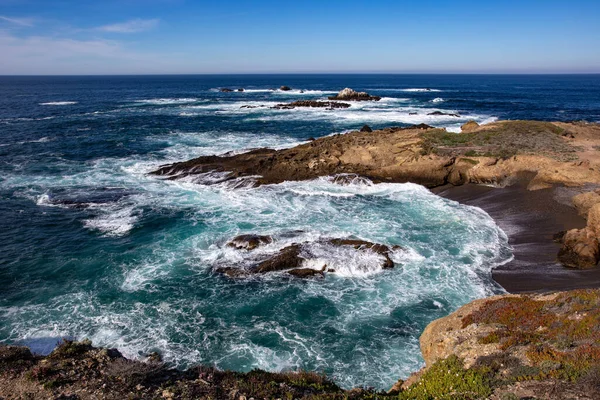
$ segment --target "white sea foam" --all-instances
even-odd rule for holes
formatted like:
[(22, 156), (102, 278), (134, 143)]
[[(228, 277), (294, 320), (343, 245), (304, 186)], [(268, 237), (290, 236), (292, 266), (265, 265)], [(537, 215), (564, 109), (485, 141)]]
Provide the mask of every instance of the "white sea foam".
[(446, 101), (442, 98), (438, 98), (440, 97), (436, 98), (430, 101), (433, 103), (440, 103)]
[(443, 91), (438, 89), (424, 88), (408, 88), (404, 89), (399, 89), (400, 91), (407, 92), (439, 92)]
[(51, 102), (39, 103), (39, 105), (48, 106), (61, 106), (78, 104), (78, 102), (74, 101), (58, 101), (56, 102)]
[(143, 99), (133, 101), (136, 103), (152, 105), (165, 105), (184, 104), (197, 102), (199, 100), (196, 98), (157, 98), (153, 99)]
[(83, 221), (84, 226), (90, 229), (100, 231), (106, 236), (122, 236), (128, 233), (133, 227), (138, 218), (134, 206), (125, 206), (123, 209), (119, 204), (106, 206), (106, 205), (99, 206), (99, 216), (89, 219)]

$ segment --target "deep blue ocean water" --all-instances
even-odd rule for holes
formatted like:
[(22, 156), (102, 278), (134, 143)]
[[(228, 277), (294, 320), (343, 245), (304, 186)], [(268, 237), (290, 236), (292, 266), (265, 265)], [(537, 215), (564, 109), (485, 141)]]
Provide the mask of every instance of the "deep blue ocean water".
[[(362, 179), (343, 186), (329, 178), (252, 188), (193, 181), (168, 182), (146, 174), (157, 166), (198, 156), (263, 147), (287, 148), (313, 137), (345, 132), (368, 124), (374, 128), (425, 123), (458, 132), (465, 121), (489, 122), (498, 119), (579, 120), (600, 121), (600, 75), (561, 76), (291, 75), (229, 76), (69, 77), (0, 77), (0, 343), (26, 343), (39, 352), (48, 352), (60, 337), (92, 339), (96, 345), (117, 347), (128, 356), (142, 358), (149, 352), (159, 351), (169, 363), (182, 368), (198, 362), (243, 371), (257, 367), (272, 370), (305, 368), (325, 372), (345, 387), (364, 385), (386, 388), (422, 365), (417, 338), (427, 323), (448, 313), (472, 299), (502, 291), (491, 279), (490, 269), (512, 257), (506, 236), (484, 211), (439, 198), (420, 186), (409, 184), (373, 184)], [(307, 260), (307, 266), (333, 265), (337, 272), (308, 282), (279, 275), (234, 281), (214, 273), (214, 267), (244, 264), (247, 255), (224, 245), (239, 232), (274, 235), (276, 242), (257, 252), (272, 253), (292, 242), (314, 242), (317, 259)], [(270, 105), (302, 99), (323, 99), (347, 86), (384, 97), (379, 103), (358, 103), (347, 109), (272, 110)], [(320, 238), (350, 236), (403, 247), (392, 255), (399, 267), (383, 272), (376, 257), (317, 246)], [(462, 117), (426, 115), (434, 110), (457, 113)], [(221, 87), (244, 88), (244, 92), (220, 93)], [(272, 91), (283, 84), (293, 87), (291, 92)]]

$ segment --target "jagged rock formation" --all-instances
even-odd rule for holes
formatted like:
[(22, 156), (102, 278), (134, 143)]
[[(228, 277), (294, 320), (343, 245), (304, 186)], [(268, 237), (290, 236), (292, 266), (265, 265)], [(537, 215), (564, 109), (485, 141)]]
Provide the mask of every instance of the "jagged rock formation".
[[(291, 275), (302, 278), (321, 276), (327, 273), (336, 273), (334, 269), (328, 268), (326, 264), (317, 269), (303, 267), (303, 262), (311, 257), (310, 247), (313, 243), (306, 242), (291, 244), (281, 249), (276, 253), (259, 259), (249, 268), (228, 266), (216, 268), (216, 272), (221, 273), (233, 278), (242, 277), (254, 274), (263, 274), (283, 271)], [(336, 238), (319, 241), (317, 245), (351, 248), (358, 252), (371, 252), (377, 254), (380, 258), (380, 268), (385, 269), (392, 269), (395, 265), (390, 256), (392, 251), (401, 248), (397, 246), (393, 247), (358, 239), (343, 239)], [(251, 235), (239, 235), (226, 245), (241, 250), (251, 251), (263, 245), (272, 243), (273, 239), (269, 236)]]
[(346, 88), (342, 90), (336, 95), (328, 97), (329, 100), (336, 100), (357, 101), (378, 101), (382, 98), (378, 96), (372, 96), (365, 92), (357, 92), (350, 88)]

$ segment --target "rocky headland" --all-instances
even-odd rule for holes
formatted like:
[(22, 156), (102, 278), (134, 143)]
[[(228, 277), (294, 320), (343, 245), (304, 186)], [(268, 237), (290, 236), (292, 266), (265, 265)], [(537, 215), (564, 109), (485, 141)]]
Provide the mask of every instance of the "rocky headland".
[[(600, 125), (581, 122), (502, 121), (480, 126), (474, 122), (466, 123), (459, 134), (425, 125), (377, 130), (365, 129), (342, 135), (328, 136), (285, 150), (257, 149), (242, 154), (202, 157), (161, 167), (152, 173), (165, 179), (201, 179), (205, 173), (223, 172), (225, 181), (243, 181), (258, 185), (336, 175), (341, 183), (349, 177), (365, 177), (375, 182), (415, 182), (430, 188), (441, 195), (482, 207), (507, 228), (516, 259), (505, 271), (503, 285), (510, 292), (530, 292), (504, 295), (473, 301), (446, 317), (430, 323), (419, 340), (426, 366), (385, 393), (363, 388), (344, 391), (324, 376), (307, 372), (269, 373), (257, 370), (246, 373), (220, 371), (204, 366), (181, 371), (167, 368), (155, 354), (145, 361), (126, 360), (117, 350), (95, 348), (88, 342), (65, 342), (46, 357), (32, 355), (26, 347), (0, 346), (0, 398), (29, 398), (86, 399), (99, 398), (244, 399), (257, 398), (356, 399), (394, 398), (401, 399), (600, 399), (600, 280), (598, 264), (600, 257)], [(268, 258), (258, 258), (246, 271), (218, 271), (235, 278), (247, 273), (285, 273), (304, 278), (318, 278), (328, 267), (306, 271), (301, 261), (304, 243), (294, 243)], [(393, 267), (388, 246), (346, 238), (331, 238), (326, 245), (345, 246), (354, 251), (369, 251), (379, 255), (383, 267)], [(251, 255), (273, 242), (274, 238), (257, 234), (233, 238), (226, 246)], [(549, 272), (562, 271), (561, 280), (548, 280)], [(528, 271), (527, 280), (520, 275), (522, 268)], [(511, 224), (520, 226), (511, 232)]]

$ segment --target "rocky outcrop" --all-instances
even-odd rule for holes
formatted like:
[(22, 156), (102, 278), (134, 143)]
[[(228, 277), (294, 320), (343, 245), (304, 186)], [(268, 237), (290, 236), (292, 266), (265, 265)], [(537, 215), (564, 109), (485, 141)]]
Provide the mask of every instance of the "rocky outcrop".
[(376, 396), (374, 391), (358, 389), (346, 392), (321, 374), (306, 372), (294, 372), (272, 373), (256, 369), (247, 373), (220, 370), (210, 366), (195, 366), (185, 370), (170, 368), (151, 355), (144, 361), (128, 360), (116, 350), (92, 347), (90, 340), (79, 342), (65, 341), (46, 357), (34, 356), (27, 347), (0, 346), (0, 399), (48, 399), (81, 400), (104, 399), (111, 400), (134, 399), (173, 399), (190, 400), (227, 399), (304, 399), (324, 397), (356, 399)]
[(346, 88), (341, 90), (337, 95), (328, 97), (329, 100), (335, 100), (358, 101), (378, 101), (382, 98), (378, 96), (372, 96), (366, 92), (357, 92), (350, 88)]
[(461, 126), (461, 131), (464, 132), (470, 132), (477, 129), (480, 125), (475, 121), (474, 120), (470, 120)]
[(371, 133), (373, 131), (371, 127), (369, 125), (365, 125), (360, 129), (360, 133), (361, 132)]
[(270, 272), (274, 272), (299, 268), (301, 266), (302, 260), (300, 256), (300, 246), (296, 244), (286, 247), (279, 251), (279, 253), (272, 257), (266, 260), (261, 262), (255, 267), (250, 270), (251, 273), (257, 273), (261, 274)]
[[(230, 172), (226, 179), (235, 179), (246, 176), (256, 177), (256, 184), (278, 183), (288, 180), (306, 180), (328, 175), (353, 174), (364, 176), (375, 182), (413, 182), (429, 187), (451, 184), (478, 183), (509, 186), (520, 174), (526, 173), (534, 176), (529, 185), (530, 190), (546, 188), (558, 184), (574, 186), (600, 182), (600, 158), (581, 161), (576, 157), (593, 157), (596, 153), (578, 152), (579, 136), (574, 139), (562, 136), (566, 129), (551, 123), (531, 121), (505, 121), (481, 126), (477, 130), (456, 134), (422, 124), (406, 128), (387, 128), (370, 133), (357, 131), (341, 135), (328, 136), (288, 149), (281, 150), (259, 149), (242, 154), (200, 157), (189, 161), (163, 166), (153, 173), (171, 180), (212, 171)], [(591, 132), (585, 142), (587, 146), (600, 145), (600, 125), (589, 125), (581, 132)]]
[(286, 86), (281, 86), (279, 89), (279, 90), (284, 91), (290, 91), (291, 89), (290, 87)]
[(289, 103), (278, 104), (270, 108), (273, 109), (292, 109), (300, 107), (317, 108), (337, 109), (342, 108), (349, 108), (351, 105), (347, 103), (328, 101), (330, 102), (311, 100), (300, 100)]
[[(393, 269), (395, 265), (391, 257), (392, 252), (401, 248), (397, 246), (391, 247), (385, 245), (358, 239), (336, 238), (312, 242), (294, 243), (281, 249), (275, 254), (267, 255), (261, 254), (256, 258), (249, 258), (245, 264), (239, 267), (231, 266), (215, 268), (215, 271), (233, 278), (244, 277), (253, 274), (261, 274), (285, 271), (289, 274), (301, 278), (305, 278), (317, 276), (322, 276), (326, 273), (335, 273), (336, 271), (325, 264), (318, 269), (303, 267), (304, 261), (310, 261), (313, 257), (312, 246), (323, 246), (348, 247), (358, 252), (370, 252), (379, 255), (382, 269)], [(272, 243), (272, 238), (268, 236), (252, 235), (240, 235), (226, 245), (241, 250), (251, 251), (262, 245)], [(252, 264), (249, 268), (248, 261)]]
[(244, 92), (245, 91), (244, 88), (238, 88), (237, 91), (240, 92)]
[(600, 194), (596, 190), (591, 192), (585, 192), (577, 195), (572, 198), (573, 204), (578, 211), (580, 215), (586, 218), (590, 209), (596, 204), (600, 203)]
[(229, 242), (228, 241), (227, 246), (232, 247), (236, 249), (253, 250), (260, 246), (272, 243), (273, 239), (269, 236), (261, 235), (247, 234), (243, 234), (245, 235), (240, 235), (234, 238)]
[(440, 111), (436, 111), (426, 114), (429, 116), (445, 116), (460, 117), (460, 115), (456, 113), (447, 113)]
[[(597, 332), (600, 332), (600, 290), (596, 289), (537, 295), (504, 295), (473, 301), (446, 317), (434, 321), (426, 327), (420, 338), (421, 351), (426, 363), (425, 368), (404, 382), (399, 382), (394, 389), (400, 391), (400, 398), (418, 398), (424, 387), (432, 399), (453, 391), (458, 398), (466, 398), (459, 395), (461, 391), (470, 392), (469, 398), (488, 398), (492, 399), (521, 398), (515, 394), (534, 393), (536, 398), (561, 399), (591, 399), (599, 395), (597, 373), (600, 366), (600, 343)], [(469, 381), (476, 382), (475, 387), (464, 380), (468, 377)]]
[(564, 265), (571, 268), (582, 269), (587, 269), (596, 267), (600, 261), (600, 202), (595, 202), (597, 194), (593, 192), (580, 195), (574, 197), (573, 201), (580, 213), (587, 215), (587, 226), (582, 229), (573, 229), (566, 232), (562, 238), (562, 246), (558, 256), (559, 261)]

